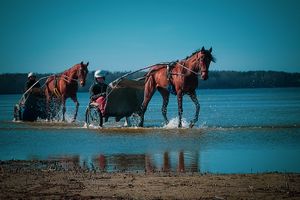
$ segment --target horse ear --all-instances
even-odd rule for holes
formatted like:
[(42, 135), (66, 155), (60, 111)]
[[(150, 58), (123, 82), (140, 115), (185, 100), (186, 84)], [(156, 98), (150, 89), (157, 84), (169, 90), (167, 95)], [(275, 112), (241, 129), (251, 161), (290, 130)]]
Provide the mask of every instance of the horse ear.
[(83, 61), (82, 60), (80, 64), (83, 65)]
[(210, 54), (212, 51), (212, 46), (209, 50)]
[(204, 45), (201, 49), (201, 51), (205, 51)]
[(87, 62), (86, 66), (90, 65), (89, 64), (89, 62)]

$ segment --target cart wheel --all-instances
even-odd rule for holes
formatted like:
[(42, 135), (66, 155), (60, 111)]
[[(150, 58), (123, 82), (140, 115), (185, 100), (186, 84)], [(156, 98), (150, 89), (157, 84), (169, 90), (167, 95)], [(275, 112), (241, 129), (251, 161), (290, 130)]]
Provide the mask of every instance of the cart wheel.
[(86, 110), (85, 116), (85, 120), (88, 128), (90, 124), (91, 125), (94, 126), (98, 126), (102, 127), (103, 125), (103, 118), (102, 114), (97, 106), (93, 105), (89, 105)]

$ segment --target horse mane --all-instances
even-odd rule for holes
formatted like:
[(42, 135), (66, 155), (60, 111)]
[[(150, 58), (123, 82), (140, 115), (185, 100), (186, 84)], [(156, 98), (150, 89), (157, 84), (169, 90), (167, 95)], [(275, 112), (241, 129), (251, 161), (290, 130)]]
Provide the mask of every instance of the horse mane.
[(78, 65), (82, 66), (81, 65), (79, 62), (78, 64), (76, 64), (62, 72), (61, 74), (67, 75), (68, 73), (69, 75), (70, 70), (74, 69), (72, 68), (78, 67)]
[[(213, 56), (209, 50), (204, 50), (206, 56), (208, 56), (208, 59), (215, 63), (216, 62), (216, 58)], [(202, 49), (198, 49), (191, 54), (191, 55), (186, 57), (185, 60), (186, 60), (192, 57), (196, 54), (200, 52), (201, 50), (202, 52)]]
[(201, 49), (198, 49), (196, 50), (190, 55), (185, 58), (188, 59), (190, 58), (201, 51)]

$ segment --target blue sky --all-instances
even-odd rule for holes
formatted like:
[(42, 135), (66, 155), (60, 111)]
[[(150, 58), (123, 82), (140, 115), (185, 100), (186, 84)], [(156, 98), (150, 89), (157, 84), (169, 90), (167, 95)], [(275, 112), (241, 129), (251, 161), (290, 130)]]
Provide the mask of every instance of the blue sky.
[(28, 72), (32, 71), (40, 73), (49, 72), (53, 73), (62, 71), (81, 61), (90, 62), (90, 70), (103, 69), (115, 71), (135, 70), (156, 63), (181, 59), (203, 46), (207, 48), (213, 47), (213, 52), (218, 62), (211, 65), (211, 70), (235, 70), (239, 71), (260, 70), (269, 70), (293, 72), (300, 72), (300, 1), (294, 0), (243, 0), (238, 1), (232, 0), (147, 0), (81, 0), (1, 0), (0, 5), (0, 73)]

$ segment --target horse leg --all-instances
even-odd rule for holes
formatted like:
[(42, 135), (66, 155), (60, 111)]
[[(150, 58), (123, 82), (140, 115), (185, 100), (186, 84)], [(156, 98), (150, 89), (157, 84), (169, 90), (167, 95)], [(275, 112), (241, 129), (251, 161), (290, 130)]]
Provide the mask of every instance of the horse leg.
[(182, 112), (183, 114), (182, 101), (183, 96), (182, 92), (177, 92), (178, 109), (178, 128), (181, 128), (182, 126)]
[(126, 127), (130, 127), (131, 125), (130, 118), (126, 116), (125, 119), (124, 126)]
[(140, 122), (138, 126), (141, 127), (143, 127), (144, 121), (144, 115), (147, 109), (147, 107), (155, 91), (154, 79), (152, 76), (148, 78), (148, 80), (145, 85), (144, 96), (144, 100), (140, 109), (139, 116), (140, 114)]
[(144, 99), (143, 103), (141, 107), (140, 116), (141, 119), (140, 120), (139, 127), (143, 127), (144, 121), (144, 115), (147, 109), (149, 103), (153, 95), (155, 90), (152, 92), (150, 93), (152, 94), (147, 95)]
[(72, 122), (76, 122), (75, 121), (77, 117), (78, 110), (79, 106), (79, 103), (77, 99), (77, 98), (76, 94), (73, 98), (72, 96), (71, 98), (75, 104), (76, 105), (75, 112)]
[(62, 107), (63, 116), (62, 121), (65, 121), (65, 117), (66, 107), (65, 103), (66, 105), (66, 100), (64, 96), (63, 96), (61, 100), (62, 100), (62, 104), (63, 108)]
[(46, 110), (47, 120), (50, 121), (50, 96), (48, 88), (46, 87), (45, 91), (46, 101)]
[(50, 107), (49, 102), (50, 104), (50, 100), (46, 95), (46, 116), (47, 114), (46, 118), (49, 122), (50, 119)]
[(195, 91), (189, 94), (189, 95), (191, 99), (194, 103), (196, 108), (196, 110), (194, 118), (190, 123), (189, 127), (192, 128), (198, 120), (198, 118), (200, 110), (200, 106), (199, 102), (197, 98), (196, 92)]
[(162, 88), (158, 88), (158, 90), (160, 93), (163, 99), (163, 103), (161, 111), (162, 111), (162, 115), (163, 115), (166, 126), (169, 122), (169, 120), (167, 118), (167, 108), (169, 101), (169, 92), (166, 90)]

